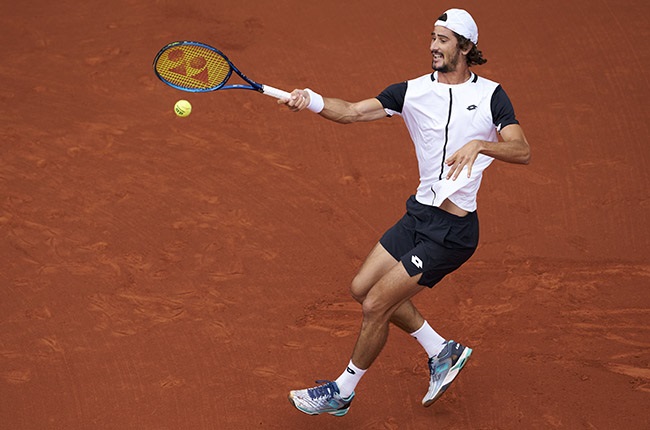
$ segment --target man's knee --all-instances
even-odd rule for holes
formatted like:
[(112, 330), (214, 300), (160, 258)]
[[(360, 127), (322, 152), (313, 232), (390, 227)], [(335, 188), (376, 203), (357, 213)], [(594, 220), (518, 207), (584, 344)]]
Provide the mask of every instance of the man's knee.
[(392, 305), (385, 300), (381, 295), (371, 293), (366, 295), (362, 303), (362, 311), (364, 320), (373, 321), (379, 321), (381, 322), (389, 320), (392, 313)]
[(364, 280), (362, 276), (357, 275), (352, 281), (350, 288), (350, 293), (353, 298), (359, 303), (363, 303), (371, 287), (366, 280)]

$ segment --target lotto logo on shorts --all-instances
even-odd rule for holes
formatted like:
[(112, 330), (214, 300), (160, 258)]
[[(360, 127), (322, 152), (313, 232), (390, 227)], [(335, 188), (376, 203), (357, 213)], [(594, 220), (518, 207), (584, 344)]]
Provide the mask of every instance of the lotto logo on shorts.
[(415, 255), (413, 255), (411, 259), (412, 264), (416, 266), (418, 269), (422, 269), (423, 267), (423, 263), (421, 259)]

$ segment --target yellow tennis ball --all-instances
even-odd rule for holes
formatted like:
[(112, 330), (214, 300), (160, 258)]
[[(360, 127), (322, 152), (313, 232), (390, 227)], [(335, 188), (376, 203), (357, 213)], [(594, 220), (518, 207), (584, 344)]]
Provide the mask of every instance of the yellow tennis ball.
[(174, 107), (174, 111), (178, 117), (185, 117), (189, 116), (192, 110), (192, 105), (186, 100), (180, 100), (175, 103)]

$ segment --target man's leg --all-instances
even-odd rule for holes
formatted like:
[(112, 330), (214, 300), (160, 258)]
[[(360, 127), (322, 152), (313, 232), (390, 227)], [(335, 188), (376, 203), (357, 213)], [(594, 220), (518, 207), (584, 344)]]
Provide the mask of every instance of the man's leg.
[[(374, 310), (380, 311), (377, 316), (381, 316), (382, 309), (390, 311), (390, 297), (381, 291), (392, 282), (400, 283), (418, 280), (417, 276), (405, 281), (408, 276), (401, 262), (397, 262), (379, 243), (372, 251), (353, 282), (351, 289), (353, 297), (364, 306), (364, 321), (350, 364), (359, 367), (365, 371), (378, 355), (386, 341), (388, 333), (388, 324), (375, 325), (377, 321), (381, 323), (382, 319), (373, 318)], [(422, 400), (423, 406), (429, 406), (443, 394), (460, 371), (473, 351), (454, 341), (447, 341), (432, 329), (412, 303), (410, 299), (417, 291), (400, 303), (390, 316), (390, 321), (416, 338), (428, 353), (430, 374), (429, 390)], [(341, 386), (351, 385), (340, 391), (348, 394), (352, 393), (359, 378), (350, 382), (351, 377), (344, 372), (336, 382)], [(370, 302), (376, 295), (389, 300), (382, 305)], [(371, 336), (364, 335), (367, 331)]]
[[(394, 313), (411, 298), (427, 287), (417, 284), (419, 276), (411, 277), (399, 261), (369, 290), (362, 304), (363, 316), (362, 326), (352, 354), (352, 362), (360, 368), (365, 369), (369, 368), (381, 351), (387, 339), (390, 320)], [(411, 305), (408, 311), (415, 310), (417, 314), (409, 313), (407, 317), (407, 323), (421, 314)]]
[[(352, 294), (363, 295), (363, 323), (352, 357), (347, 369), (337, 381), (332, 382), (328, 381), (324, 384), (316, 387), (290, 391), (289, 400), (302, 412), (312, 415), (326, 413), (341, 417), (347, 413), (354, 395), (354, 388), (362, 375), (378, 355), (386, 342), (391, 315), (413, 296), (426, 287), (417, 284), (418, 276), (411, 278), (402, 265), (386, 252), (381, 245), (377, 245), (363, 265), (364, 270), (360, 270), (360, 275), (369, 279), (379, 278), (368, 292), (360, 288), (359, 277), (355, 278)], [(407, 319), (420, 314), (411, 306), (415, 313), (409, 311)], [(339, 384), (343, 379), (347, 379), (341, 391)]]
[[(426, 351), (429, 359), (430, 374), (430, 388), (422, 402), (427, 407), (438, 398), (453, 379), (455, 373), (452, 369), (456, 367), (460, 370), (472, 350), (468, 348), (457, 355), (458, 348), (463, 346), (452, 341), (448, 341), (438, 334), (426, 321), (415, 307), (409, 298), (397, 308), (390, 318), (391, 322), (414, 337)], [(352, 282), (351, 291), (353, 297), (362, 305), (373, 288), (388, 272), (402, 263), (397, 261), (385, 250), (381, 244), (377, 244), (371, 252)], [(360, 372), (356, 369), (358, 357), (353, 356), (348, 367), (336, 381), (343, 395), (350, 395), (353, 391), (367, 367)], [(452, 379), (448, 379), (444, 364), (448, 361)], [(384, 343), (386, 338), (386, 333), (382, 333)]]
[[(399, 328), (408, 333), (418, 341), (430, 357), (437, 355), (442, 349), (445, 343), (445, 339), (432, 329), (410, 300), (406, 300), (393, 314), (390, 321)], [(362, 304), (371, 288), (391, 269), (400, 263), (378, 243), (372, 250), (352, 282), (350, 290), (353, 298)]]
[[(386, 251), (380, 243), (377, 243), (364, 262), (358, 273), (353, 280), (350, 289), (352, 297), (362, 305), (371, 288), (387, 273), (394, 267), (402, 264)], [(424, 318), (415, 307), (410, 300), (406, 300), (391, 316), (391, 322), (401, 329), (408, 333), (412, 333), (419, 329), (424, 324)]]
[[(354, 395), (354, 390), (360, 378), (381, 351), (387, 339), (389, 321), (411, 334), (418, 331), (418, 340), (425, 347), (419, 336), (425, 327), (425, 320), (409, 299), (426, 287), (417, 284), (418, 276), (410, 277), (401, 262), (397, 261), (385, 250), (381, 244), (377, 244), (365, 261), (352, 283), (351, 292), (354, 298), (361, 303), (364, 313), (363, 324), (348, 367), (335, 382), (326, 381), (320, 386), (290, 392), (289, 398), (296, 408), (308, 414), (316, 414), (327, 413), (341, 417), (347, 413)], [(426, 328), (433, 337), (439, 336), (427, 324)]]

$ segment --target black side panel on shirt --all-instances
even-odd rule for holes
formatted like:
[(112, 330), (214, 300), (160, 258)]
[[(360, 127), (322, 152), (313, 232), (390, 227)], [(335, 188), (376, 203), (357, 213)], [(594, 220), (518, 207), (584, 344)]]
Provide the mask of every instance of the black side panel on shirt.
[(405, 96), (407, 89), (407, 81), (391, 85), (384, 90), (376, 97), (381, 103), (384, 109), (389, 109), (401, 113), (404, 103)]
[(503, 88), (499, 85), (494, 92), (491, 99), (491, 109), (493, 122), (497, 129), (499, 131), (508, 125), (515, 124), (520, 124), (516, 118), (513, 106), (509, 98)]

